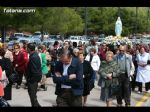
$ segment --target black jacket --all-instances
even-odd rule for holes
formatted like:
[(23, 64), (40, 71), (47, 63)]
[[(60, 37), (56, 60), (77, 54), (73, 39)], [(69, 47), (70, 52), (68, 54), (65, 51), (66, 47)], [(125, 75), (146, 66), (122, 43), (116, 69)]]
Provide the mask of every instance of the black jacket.
[(4, 58), (0, 59), (0, 65), (2, 68), (2, 70), (5, 70), (7, 78), (8, 78), (9, 82), (9, 83), (4, 89), (4, 94), (3, 98), (6, 100), (11, 100), (12, 98), (12, 83), (10, 79), (9, 78), (9, 77), (12, 73), (12, 64), (10, 60), (10, 59), (3, 57)]
[(29, 57), (29, 60), (27, 68), (27, 82), (34, 83), (35, 82), (39, 82), (41, 80), (42, 76), (41, 63), (40, 58), (37, 52), (33, 52)]
[(88, 95), (86, 94), (90, 92), (88, 91), (91, 91), (94, 87), (94, 85), (93, 74), (94, 76), (93, 72), (94, 72), (92, 67), (91, 66), (90, 62), (89, 62), (85, 60), (84, 61), (82, 64), (83, 64), (83, 69), (84, 83), (84, 94)]
[(84, 80), (85, 84), (87, 82), (88, 83), (92, 78), (93, 70), (91, 66), (90, 62), (89, 62), (85, 60), (84, 59), (83, 66), (83, 70)]
[(10, 59), (3, 57), (4, 58), (0, 59), (0, 65), (2, 68), (2, 70), (5, 70), (7, 78), (11, 75), (12, 71), (12, 64), (10, 60)]
[[(72, 60), (71, 64), (68, 69), (68, 76), (56, 77), (55, 73), (53, 76), (53, 80), (55, 84), (56, 82), (56, 90), (55, 94), (57, 95), (61, 94), (62, 90), (61, 92), (61, 84), (64, 84), (72, 87), (72, 91), (74, 95), (82, 95), (83, 93), (83, 86), (84, 88), (83, 79), (83, 67), (82, 65), (77, 58), (72, 58)], [(56, 63), (56, 67), (55, 72), (60, 72), (58, 73), (63, 74), (63, 63), (59, 61), (59, 62)], [(76, 79), (74, 80), (69, 80), (69, 75), (71, 74), (76, 74)]]

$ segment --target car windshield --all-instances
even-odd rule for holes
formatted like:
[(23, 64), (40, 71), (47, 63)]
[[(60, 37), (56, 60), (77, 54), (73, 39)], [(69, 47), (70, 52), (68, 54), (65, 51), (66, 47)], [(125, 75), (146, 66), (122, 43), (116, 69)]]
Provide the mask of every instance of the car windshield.
[(15, 34), (15, 36), (22, 36), (22, 34)]
[(13, 40), (18, 40), (18, 38), (13, 38)]
[(51, 39), (55, 39), (56, 41), (57, 37), (56, 35), (50, 35), (49, 38)]
[(21, 43), (28, 43), (28, 41), (26, 40), (20, 40)]
[(35, 33), (32, 35), (41, 35), (41, 33)]

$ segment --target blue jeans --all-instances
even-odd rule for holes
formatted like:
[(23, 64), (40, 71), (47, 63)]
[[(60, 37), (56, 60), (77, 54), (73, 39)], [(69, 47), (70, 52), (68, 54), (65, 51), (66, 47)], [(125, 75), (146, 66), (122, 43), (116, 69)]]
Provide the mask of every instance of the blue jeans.
[(93, 71), (92, 79), (95, 81), (96, 79), (96, 71)]

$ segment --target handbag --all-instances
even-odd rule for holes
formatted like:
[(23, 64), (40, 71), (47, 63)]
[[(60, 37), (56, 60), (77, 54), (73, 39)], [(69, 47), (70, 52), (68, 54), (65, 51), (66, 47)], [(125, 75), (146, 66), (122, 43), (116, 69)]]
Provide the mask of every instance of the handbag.
[(120, 86), (118, 85), (112, 84), (111, 87), (111, 95), (114, 96), (118, 95), (120, 88)]
[(2, 97), (0, 97), (0, 107), (10, 107), (10, 104)]
[(14, 69), (12, 73), (9, 77), (9, 79), (12, 83), (16, 83), (18, 80), (19, 79), (17, 71)]
[(92, 76), (89, 82), (89, 89), (90, 91), (95, 87), (94, 82), (95, 82), (94, 79), (95, 79), (94, 70), (92, 73)]
[(5, 70), (3, 71), (2, 72), (2, 77), (1, 82), (4, 88), (9, 84), (8, 78), (7, 78)]
[[(118, 80), (118, 77), (113, 77), (111, 85), (111, 95), (114, 96), (118, 95), (121, 88), (119, 83), (115, 83), (117, 82), (114, 80)], [(113, 76), (113, 73), (112, 74)]]

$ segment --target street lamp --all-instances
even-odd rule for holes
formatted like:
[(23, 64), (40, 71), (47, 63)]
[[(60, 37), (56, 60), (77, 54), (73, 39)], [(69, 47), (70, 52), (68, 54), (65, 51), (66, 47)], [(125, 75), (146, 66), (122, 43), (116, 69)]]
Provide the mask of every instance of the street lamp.
[(150, 7), (148, 7), (147, 14), (147, 34), (149, 32), (148, 28), (149, 18)]
[(87, 38), (87, 7), (85, 7), (85, 29), (84, 27), (85, 32), (84, 33)]
[(6, 38), (6, 35), (5, 26), (4, 24), (1, 28), (1, 39), (2, 43), (4, 43)]
[(118, 17), (120, 17), (120, 7), (118, 7)]
[(135, 33), (137, 33), (137, 28), (138, 20), (137, 22), (138, 12), (138, 7), (136, 7), (136, 26)]
[(43, 29), (43, 25), (42, 23), (41, 30), (41, 41), (45, 40), (44, 39), (44, 33)]

